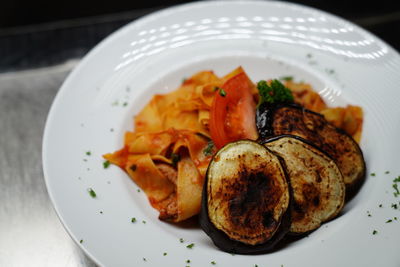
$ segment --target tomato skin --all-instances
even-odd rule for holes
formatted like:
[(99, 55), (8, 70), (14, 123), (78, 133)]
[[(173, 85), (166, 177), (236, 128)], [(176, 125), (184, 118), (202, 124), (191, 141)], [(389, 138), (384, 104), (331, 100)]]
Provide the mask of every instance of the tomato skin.
[(218, 149), (228, 143), (242, 139), (248, 139), (255, 140), (258, 136), (255, 120), (256, 105), (252, 95), (252, 83), (245, 72), (241, 72), (236, 75), (228, 79), (221, 87), (225, 92), (225, 96), (222, 96), (219, 90), (215, 93), (214, 100), (210, 112), (210, 131), (211, 137), (215, 145)]

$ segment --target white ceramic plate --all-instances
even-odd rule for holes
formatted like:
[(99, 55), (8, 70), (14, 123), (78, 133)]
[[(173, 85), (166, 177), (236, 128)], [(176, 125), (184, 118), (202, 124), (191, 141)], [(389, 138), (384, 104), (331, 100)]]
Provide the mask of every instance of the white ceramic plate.
[[(400, 266), (398, 247), (400, 239), (400, 198), (394, 196), (393, 179), (400, 174), (398, 161), (400, 125), (399, 91), (400, 83), (400, 56), (392, 48), (371, 34), (344, 20), (317, 10), (292, 4), (275, 2), (201, 2), (172, 8), (155, 13), (126, 26), (109, 37), (89, 53), (63, 84), (49, 113), (43, 143), (43, 166), (48, 191), (61, 220), (72, 237), (95, 262), (102, 266), (212, 266), (212, 260), (219, 266), (394, 266)], [(364, 107), (365, 119), (361, 144), (368, 168), (367, 179), (360, 192), (346, 207), (342, 215), (308, 236), (273, 253), (254, 256), (231, 255), (217, 250), (209, 238), (196, 226), (177, 226), (159, 221), (157, 212), (151, 208), (144, 193), (117, 167), (103, 168), (101, 155), (121, 148), (124, 132), (133, 128), (132, 118), (154, 94), (170, 91), (179, 85), (182, 79), (200, 70), (211, 69), (221, 76), (239, 65), (243, 66), (253, 81), (290, 75), (296, 79), (310, 82), (331, 105), (356, 104)], [(98, 195), (94, 199), (88, 194), (87, 188), (92, 188)], [(193, 242), (194, 248), (186, 248)], [(134, 216), (137, 222), (130, 222)]]

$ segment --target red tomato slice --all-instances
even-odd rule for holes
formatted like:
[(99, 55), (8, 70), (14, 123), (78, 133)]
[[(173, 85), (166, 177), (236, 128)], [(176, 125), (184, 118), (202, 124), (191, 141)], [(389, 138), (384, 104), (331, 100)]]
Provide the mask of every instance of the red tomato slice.
[(240, 72), (240, 73), (227, 80), (221, 87), (226, 94), (226, 95), (222, 97), (221, 90), (216, 91), (213, 103), (210, 112), (210, 131), (211, 137), (216, 147), (219, 149), (227, 143), (243, 139), (248, 139), (255, 140), (258, 136), (255, 119), (256, 114), (256, 104), (251, 93), (252, 85), (251, 81), (244, 72)]

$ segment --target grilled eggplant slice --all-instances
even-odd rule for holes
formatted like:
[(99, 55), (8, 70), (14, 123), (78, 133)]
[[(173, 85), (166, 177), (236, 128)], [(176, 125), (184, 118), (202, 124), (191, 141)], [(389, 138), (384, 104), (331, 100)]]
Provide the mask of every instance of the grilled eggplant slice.
[(199, 218), (201, 227), (211, 238), (216, 246), (226, 252), (241, 254), (255, 254), (269, 251), (288, 232), (290, 225), (290, 192), (285, 173), (279, 158), (262, 145), (250, 140), (242, 140), (228, 144), (219, 150), (209, 165), (203, 190), (202, 201), (202, 207)]
[(345, 201), (345, 187), (342, 175), (334, 161), (318, 148), (299, 137), (286, 135), (288, 136), (279, 136), (269, 139), (264, 145), (284, 160), (284, 166), (292, 188), (292, 199), (293, 207), (291, 217), (291, 223), (290, 232), (297, 234), (305, 233), (316, 229), (324, 222), (335, 217), (342, 209)]
[(342, 130), (337, 128), (326, 121), (322, 115), (306, 109), (301, 106), (293, 104), (279, 105), (263, 105), (258, 108), (257, 113), (257, 127), (260, 133), (262, 139), (273, 136), (289, 134), (301, 137), (309, 141), (319, 147), (332, 158), (333, 158), (342, 173), (346, 187), (348, 191), (358, 188), (364, 179), (365, 175), (365, 164), (362, 152), (360, 148), (353, 138), (347, 134)]

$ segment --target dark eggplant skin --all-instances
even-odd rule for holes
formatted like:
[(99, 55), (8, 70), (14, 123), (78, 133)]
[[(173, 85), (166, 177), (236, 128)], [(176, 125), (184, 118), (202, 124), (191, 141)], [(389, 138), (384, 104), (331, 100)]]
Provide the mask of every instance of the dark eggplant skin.
[[(204, 232), (211, 238), (215, 246), (223, 251), (234, 254), (262, 254), (272, 252), (280, 241), (284, 238), (289, 231), (291, 224), (292, 202), (291, 197), (289, 199), (289, 204), (287, 209), (281, 217), (279, 228), (277, 230), (269, 240), (261, 244), (251, 245), (232, 239), (225, 233), (214, 226), (209, 217), (208, 200), (208, 182), (209, 176), (208, 174), (209, 170), (208, 168), (204, 183), (202, 195), (201, 208), (199, 216), (199, 223)], [(285, 178), (288, 184), (289, 196), (291, 196), (291, 192), (290, 182), (285, 172)], [(278, 157), (280, 163), (282, 164), (282, 160)], [(285, 171), (284, 167), (282, 171)]]
[(344, 131), (327, 122), (321, 114), (314, 112), (296, 104), (262, 104), (257, 108), (256, 117), (256, 123), (259, 134), (259, 141), (262, 142), (267, 139), (277, 135), (283, 135), (287, 134), (299, 136), (318, 147), (335, 160), (336, 163), (342, 172), (346, 186), (346, 190), (350, 193), (357, 191), (365, 179), (366, 167), (362, 151), (355, 140)]
[(273, 121), (273, 115), (275, 108), (279, 106), (276, 104), (272, 104), (262, 103), (256, 110), (256, 124), (259, 135), (259, 139), (260, 143), (264, 142), (265, 140), (274, 136), (274, 132), (272, 127)]

